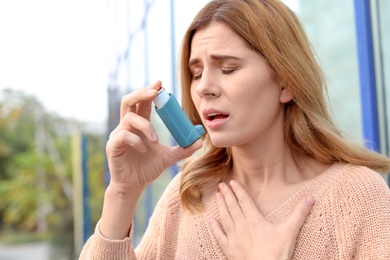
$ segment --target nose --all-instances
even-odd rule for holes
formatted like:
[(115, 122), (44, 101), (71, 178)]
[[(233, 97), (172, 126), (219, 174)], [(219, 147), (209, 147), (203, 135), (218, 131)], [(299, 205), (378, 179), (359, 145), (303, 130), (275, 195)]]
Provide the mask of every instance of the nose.
[(220, 94), (220, 90), (218, 86), (217, 79), (210, 73), (206, 71), (203, 71), (201, 78), (198, 80), (195, 91), (202, 98), (215, 98), (219, 96)]

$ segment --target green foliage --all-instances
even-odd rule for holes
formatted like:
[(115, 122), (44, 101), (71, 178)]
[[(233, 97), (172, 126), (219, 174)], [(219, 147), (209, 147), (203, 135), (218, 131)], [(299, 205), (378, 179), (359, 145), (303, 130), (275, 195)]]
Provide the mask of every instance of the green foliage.
[(89, 177), (90, 197), (89, 204), (91, 211), (91, 219), (93, 224), (96, 224), (99, 219), (101, 215), (102, 205), (105, 187), (104, 179), (105, 163), (105, 154), (104, 150), (105, 144), (105, 139), (98, 135), (91, 135), (91, 134), (87, 136), (88, 140), (88, 151), (89, 157), (88, 159)]
[[(0, 93), (0, 230), (12, 230), (20, 232), (39, 231), (43, 232), (47, 231), (68, 232), (72, 229), (73, 215), (72, 196), (72, 150), (71, 139), (74, 134), (83, 132), (83, 125), (78, 122), (64, 119), (48, 112), (34, 97), (28, 96), (21, 92), (7, 90)], [(100, 134), (88, 134), (88, 167), (91, 197), (100, 199), (91, 201), (92, 218), (96, 221), (101, 211), (101, 204), (104, 187), (103, 179), (104, 167), (104, 136)]]
[(40, 160), (35, 154), (28, 151), (18, 153), (11, 157), (8, 169), (9, 171), (9, 175), (7, 179), (1, 181), (0, 186), (0, 196), (3, 198), (0, 204), (0, 207), (4, 209), (3, 216), (3, 222), (16, 225), (23, 230), (32, 230), (36, 225), (36, 214), (29, 214), (36, 211), (38, 198), (45, 197), (46, 191), (40, 190), (36, 184), (36, 173), (30, 170), (34, 169)]

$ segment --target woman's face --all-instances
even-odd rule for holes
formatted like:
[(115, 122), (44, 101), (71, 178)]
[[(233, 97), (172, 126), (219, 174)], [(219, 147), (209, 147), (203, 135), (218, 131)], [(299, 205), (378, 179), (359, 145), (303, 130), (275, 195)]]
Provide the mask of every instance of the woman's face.
[(190, 59), (188, 65), (192, 75), (191, 90), (191, 96), (197, 110), (210, 136), (212, 143), (218, 147), (242, 146), (262, 142), (270, 142), (283, 136), (284, 104), (292, 99), (287, 90), (282, 90), (263, 57), (251, 49), (249, 45), (231, 29), (222, 23), (214, 22), (208, 26), (197, 31), (192, 39)]

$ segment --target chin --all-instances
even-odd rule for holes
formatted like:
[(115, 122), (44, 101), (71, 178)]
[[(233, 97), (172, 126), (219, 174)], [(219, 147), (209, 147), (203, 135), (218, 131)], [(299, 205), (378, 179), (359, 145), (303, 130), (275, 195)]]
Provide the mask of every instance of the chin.
[(210, 136), (211, 143), (216, 147), (221, 148), (225, 148), (234, 146), (235, 144), (234, 140), (232, 138), (228, 138), (214, 137)]

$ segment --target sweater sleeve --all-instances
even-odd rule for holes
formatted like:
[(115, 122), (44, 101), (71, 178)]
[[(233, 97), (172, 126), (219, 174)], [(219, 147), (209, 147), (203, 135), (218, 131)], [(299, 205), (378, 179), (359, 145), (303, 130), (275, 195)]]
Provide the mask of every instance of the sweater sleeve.
[(121, 240), (113, 240), (103, 237), (99, 229), (99, 222), (97, 225), (94, 233), (88, 240), (84, 246), (79, 259), (82, 260), (107, 260), (111, 259), (116, 260), (154, 259), (157, 259), (157, 244), (159, 240), (160, 230), (160, 226), (167, 213), (167, 205), (171, 199), (172, 195), (179, 191), (180, 174), (177, 174), (171, 181), (162, 195), (158, 202), (150, 219), (148, 227), (140, 243), (140, 249), (138, 248), (134, 250), (132, 243), (134, 232), (134, 221), (132, 224), (130, 236)]
[(176, 251), (177, 233), (177, 229), (180, 221), (179, 220), (181, 212), (180, 209), (180, 202), (179, 191), (181, 175), (179, 172), (171, 181), (158, 202), (152, 215), (149, 220), (148, 226), (139, 244), (135, 250), (136, 259), (143, 259), (147, 260), (156, 259), (173, 259)]
[(338, 259), (390, 259), (390, 191), (383, 178), (377, 173), (364, 167), (351, 167), (342, 176), (333, 191), (333, 207), (335, 207), (335, 234), (336, 238)]
[(134, 231), (133, 224), (134, 226), (134, 221), (131, 227), (130, 236), (122, 240), (112, 240), (104, 237), (100, 232), (100, 226), (98, 221), (95, 229), (95, 233), (90, 237), (84, 246), (80, 255), (79, 260), (106, 260), (110, 259), (121, 260), (127, 260), (136, 259), (133, 248), (132, 243), (132, 239)]

